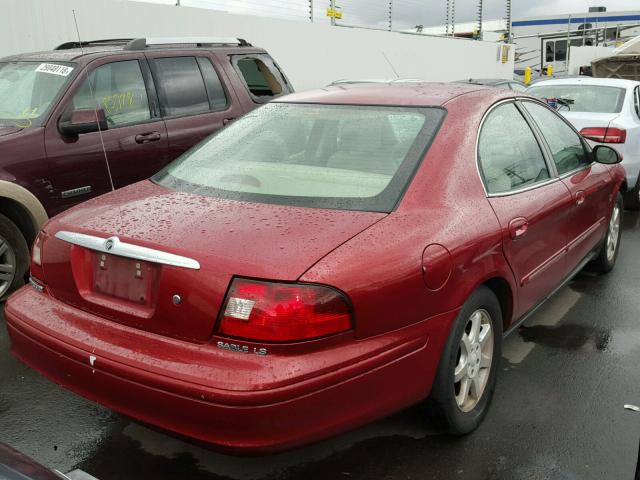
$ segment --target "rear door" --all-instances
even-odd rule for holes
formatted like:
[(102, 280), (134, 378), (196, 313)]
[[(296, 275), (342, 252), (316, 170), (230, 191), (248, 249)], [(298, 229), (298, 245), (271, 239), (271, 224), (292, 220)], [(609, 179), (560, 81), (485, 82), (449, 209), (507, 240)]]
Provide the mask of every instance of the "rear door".
[(592, 155), (585, 142), (570, 124), (546, 106), (529, 101), (522, 101), (522, 105), (535, 122), (546, 142), (556, 170), (562, 181), (570, 191), (573, 199), (569, 224), (569, 239), (567, 257), (568, 273), (576, 268), (588, 254), (596, 248), (607, 230), (607, 218), (611, 210), (613, 187), (612, 179), (606, 166), (592, 161)]
[(527, 312), (541, 301), (561, 283), (565, 276), (566, 268), (565, 250), (568, 239), (568, 216), (572, 201), (568, 188), (556, 177), (552, 167), (546, 162), (541, 141), (533, 132), (522, 113), (514, 102), (509, 101), (493, 107), (484, 119), (478, 142), (478, 165), (490, 203), (499, 221), (503, 234), (503, 249), (518, 285), (518, 304), (516, 310), (516, 318)]
[(156, 52), (146, 54), (156, 83), (162, 115), (165, 121), (169, 139), (169, 158), (174, 159), (185, 151), (221, 128), (227, 123), (243, 114), (243, 110), (232, 91), (228, 87), (228, 80), (216, 63), (216, 58), (201, 50), (193, 52), (182, 52), (175, 54)]
[[(164, 123), (160, 117), (145, 59), (141, 53), (131, 53), (117, 57), (107, 57), (94, 61), (78, 77), (58, 106), (46, 128), (45, 135), (45, 147), (52, 174), (51, 183), (57, 200), (56, 213), (88, 198), (110, 191), (109, 169), (113, 180), (114, 187), (118, 188), (149, 177), (167, 163), (167, 134)], [(81, 134), (75, 137), (66, 137), (58, 129), (59, 119), (66, 118), (75, 109), (100, 108), (105, 111), (109, 129), (99, 132)]]

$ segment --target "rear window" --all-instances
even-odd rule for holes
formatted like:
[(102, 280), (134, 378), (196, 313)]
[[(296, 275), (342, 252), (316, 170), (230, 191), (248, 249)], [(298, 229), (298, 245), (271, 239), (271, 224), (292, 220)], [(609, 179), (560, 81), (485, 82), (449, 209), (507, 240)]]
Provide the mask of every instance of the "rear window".
[(549, 85), (533, 86), (528, 89), (527, 93), (540, 98), (561, 98), (569, 101), (569, 106), (561, 108), (576, 112), (617, 113), (621, 111), (625, 96), (626, 90), (622, 88), (608, 86), (576, 84), (577, 85)]
[(233, 63), (239, 75), (244, 82), (253, 100), (259, 103), (264, 103), (269, 101), (274, 98), (290, 91), (289, 86), (278, 68), (268, 55), (260, 54), (246, 56), (233, 56)]
[(431, 141), (434, 137), (445, 114), (442, 108), (428, 108), (270, 103), (248, 114), (222, 130), (176, 160), (152, 179), (158, 183), (178, 190), (217, 197), (267, 203), (328, 208), (389, 212), (395, 207)]

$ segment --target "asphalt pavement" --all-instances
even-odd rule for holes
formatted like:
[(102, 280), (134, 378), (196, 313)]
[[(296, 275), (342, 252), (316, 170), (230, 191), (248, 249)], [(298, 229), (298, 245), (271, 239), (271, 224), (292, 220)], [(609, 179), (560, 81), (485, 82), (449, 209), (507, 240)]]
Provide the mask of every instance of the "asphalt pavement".
[(164, 479), (214, 480), (219, 479), (381, 479), (516, 479), (520, 480), (633, 479), (636, 471), (640, 438), (640, 414), (624, 408), (624, 404), (640, 404), (640, 216), (626, 212), (622, 248), (615, 270), (607, 276), (579, 275), (506, 340), (494, 402), (481, 428), (462, 439), (438, 435), (423, 419), (420, 409), (414, 408), (321, 443), (274, 456), (245, 458), (223, 455), (138, 424), (60, 388), (20, 363), (10, 354), (4, 319), (0, 317), (0, 439), (47, 466), (66, 472), (79, 467), (101, 480)]

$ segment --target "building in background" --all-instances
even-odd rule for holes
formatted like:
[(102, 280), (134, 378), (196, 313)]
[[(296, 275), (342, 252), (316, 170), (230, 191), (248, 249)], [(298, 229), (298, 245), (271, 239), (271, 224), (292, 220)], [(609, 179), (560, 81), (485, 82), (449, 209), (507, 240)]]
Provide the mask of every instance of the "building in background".
[[(605, 7), (593, 7), (587, 12), (525, 18), (512, 21), (513, 42), (516, 46), (515, 61), (515, 68), (517, 72), (528, 66), (538, 72), (550, 65), (556, 74), (578, 74), (581, 67), (590, 65), (591, 61), (609, 55), (617, 47), (640, 34), (640, 10), (630, 11), (606, 12)], [(482, 21), (482, 31), (478, 33), (478, 22), (455, 23), (454, 37), (479, 38), (485, 41), (504, 41), (507, 30), (506, 20), (502, 19)], [(431, 35), (446, 35), (448, 29), (446, 25), (431, 27), (423, 27), (419, 33)]]

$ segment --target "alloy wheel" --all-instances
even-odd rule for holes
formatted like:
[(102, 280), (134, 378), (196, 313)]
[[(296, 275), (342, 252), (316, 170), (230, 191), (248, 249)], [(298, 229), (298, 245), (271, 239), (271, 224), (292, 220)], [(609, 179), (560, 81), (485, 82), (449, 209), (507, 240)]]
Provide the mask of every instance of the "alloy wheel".
[(620, 208), (618, 204), (615, 204), (611, 215), (608, 232), (606, 243), (606, 254), (608, 262), (612, 262), (615, 256), (619, 241), (619, 234), (621, 222)]
[(0, 236), (0, 297), (4, 296), (13, 283), (16, 271), (16, 256), (13, 248), (5, 238)]
[(494, 338), (491, 317), (485, 309), (478, 309), (471, 314), (464, 329), (458, 350), (456, 366), (454, 370), (454, 389), (457, 405), (464, 412), (468, 412), (474, 409), (482, 397), (490, 376), (494, 347)]

